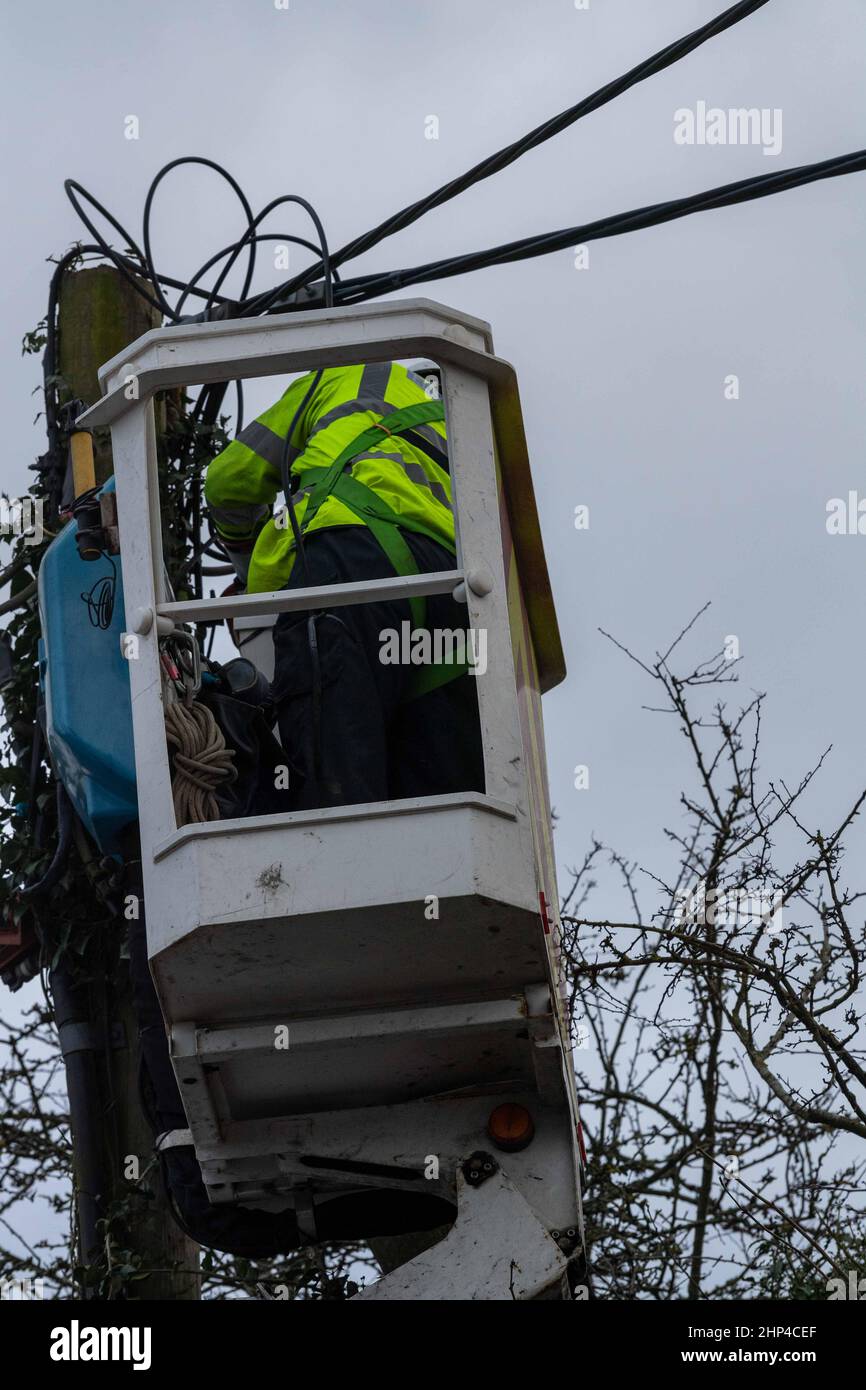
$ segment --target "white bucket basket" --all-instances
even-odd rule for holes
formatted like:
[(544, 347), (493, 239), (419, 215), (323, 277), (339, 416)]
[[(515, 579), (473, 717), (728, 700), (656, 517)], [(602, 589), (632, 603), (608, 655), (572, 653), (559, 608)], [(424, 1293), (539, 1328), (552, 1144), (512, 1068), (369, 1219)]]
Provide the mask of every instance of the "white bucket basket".
[[(192, 1135), (212, 1200), (287, 1206), (312, 1187), (324, 1199), (354, 1182), (389, 1182), (373, 1172), (380, 1150), (394, 1166), (393, 1116), (403, 1116), (408, 1173), (430, 1152), (418, 1109), (437, 1097), (444, 1191), (456, 1193), (459, 1163), (484, 1141), (484, 1115), (500, 1101), (521, 1095), (536, 1117), (536, 1141), (506, 1163), (512, 1184), (532, 1160), (550, 1168), (550, 1190), (539, 1197), (538, 1173), (523, 1194), (546, 1230), (578, 1223), (579, 1201), (574, 1174), (574, 1102), (557, 973), (558, 931), (539, 694), (563, 675), (513, 369), (494, 355), (488, 325), (428, 301), (410, 301), (153, 330), (101, 369), (104, 397), (80, 422), (112, 426), (126, 619), (138, 638), (137, 657), (129, 662), (149, 957)], [(178, 602), (164, 591), (153, 396), (168, 387), (416, 357), (441, 364), (457, 533), (454, 570), (347, 585)], [(456, 591), (467, 604), (466, 627), (486, 631), (487, 669), (476, 678), (486, 791), (178, 826), (173, 811), (158, 642), (176, 624), (229, 617), (245, 628), (265, 625), (262, 666), (267, 667), (267, 627), (280, 612)], [(315, 1122), (327, 1151), (312, 1178), (302, 1159)], [(345, 1169), (352, 1149), (371, 1173)]]

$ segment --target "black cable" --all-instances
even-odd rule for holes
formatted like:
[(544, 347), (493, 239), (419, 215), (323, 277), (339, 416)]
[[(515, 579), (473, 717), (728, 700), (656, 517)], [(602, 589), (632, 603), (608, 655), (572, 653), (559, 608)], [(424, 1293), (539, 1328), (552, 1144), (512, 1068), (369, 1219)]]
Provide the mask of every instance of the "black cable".
[[(228, 302), (223, 296), (215, 295), (213, 291), (196, 290), (195, 287), (200, 279), (220, 260), (231, 253), (236, 246), (236, 241), (209, 258), (188, 282), (185, 287), (176, 281), (169, 282), (164, 275), (160, 277), (163, 283), (171, 283), (184, 290), (176, 306), (176, 312), (179, 314), (187, 295), (196, 293), (205, 298), (213, 297), (219, 304)], [(320, 248), (313, 242), (299, 236), (279, 233), (257, 233), (255, 237), (256, 242), (271, 241), (286, 242), (299, 245), (315, 253), (320, 254)], [(335, 282), (339, 282), (339, 273), (335, 269), (333, 273)]]
[[(128, 268), (128, 258), (120, 255), (105, 240), (81, 207), (75, 195), (79, 194), (89, 202), (119, 233), (141, 264), (141, 275), (148, 279), (147, 267), (144, 255), (131, 236), (106, 208), (78, 182), (68, 178), (64, 183), (64, 188), (78, 215), (100, 246), (103, 252), (113, 263), (126, 280), (130, 283), (137, 293), (161, 313), (163, 313), (162, 303), (147, 292)], [(157, 291), (162, 301), (163, 297), (157, 287)]]
[[(768, 0), (741, 0), (708, 23), (671, 44), (614, 81), (351, 242), (334, 255), (329, 254), (323, 226), (311, 204), (295, 194), (276, 199), (255, 217), (239, 185), (219, 164), (193, 155), (174, 160), (159, 172), (148, 190), (144, 218), (144, 251), (140, 249), (119, 222), (79, 184), (68, 179), (65, 186), (71, 201), (102, 250), (147, 301), (175, 320), (188, 294), (206, 298), (205, 319), (217, 304), (236, 315), (362, 302), (403, 287), (546, 254), (574, 243), (604, 238), (656, 225), (697, 212), (767, 196), (814, 181), (864, 169), (862, 152), (723, 186), (699, 194), (626, 212), (589, 223), (399, 270), (371, 274), (340, 283), (337, 271), (340, 262), (358, 255), (481, 180), (508, 166), (521, 156), (646, 78), (663, 70), (761, 8)], [(238, 195), (247, 218), (247, 229), (237, 241), (210, 259), (190, 281), (180, 284), (182, 295), (173, 311), (159, 285), (173, 283), (155, 271), (150, 238), (150, 215), (156, 190), (168, 171), (186, 163), (197, 163), (221, 173)], [(276, 207), (291, 201), (306, 209), (319, 237), (319, 260), (282, 285), (249, 299), (244, 298), (251, 280), (257, 242), (276, 237), (257, 232), (258, 225)], [(110, 248), (79, 205), (78, 193), (103, 215), (125, 240), (140, 265)], [(214, 383), (202, 389), (193, 411), (193, 421), (214, 425), (228, 383)], [(246, 245), (249, 259), (240, 302), (221, 297), (221, 286)], [(321, 275), (325, 278), (320, 298), (310, 293), (302, 304), (288, 302), (288, 297)], [(209, 292), (199, 289), (196, 281), (224, 257), (227, 261)], [(282, 463), (283, 482), (289, 499), (290, 430)], [(144, 292), (135, 277), (140, 273), (149, 278), (160, 302)], [(289, 510), (304, 565), (303, 544), (291, 506)], [(294, 237), (288, 239), (313, 249), (313, 244)], [(239, 389), (238, 414), (242, 420), (243, 399)]]
[[(302, 307), (357, 303), (404, 286), (549, 253), (575, 240), (588, 241), (639, 229), (713, 207), (726, 206), (861, 168), (856, 155), (731, 185), (587, 224), (405, 269), (364, 276), (333, 286), (339, 264), (362, 253), (507, 165), (645, 79), (665, 69), (763, 7), (769, 0), (740, 0), (712, 20), (674, 42), (626, 73), (459, 176), (330, 255), (320, 219), (307, 201), (293, 194), (273, 201), (256, 218), (234, 178), (212, 160), (186, 156), (163, 167), (150, 186), (145, 207), (143, 253), (116, 220), (78, 184), (68, 179), (66, 189), (80, 216), (120, 270), (132, 279), (129, 262), (108, 247), (87, 217), (74, 195), (77, 191), (105, 216), (127, 241), (150, 277), (164, 312), (175, 318), (188, 294), (202, 295), (195, 282), (223, 257), (228, 259), (206, 299), (205, 318), (216, 304), (227, 305), (234, 314), (257, 314), (301, 307), (286, 301), (290, 296), (324, 274), (322, 298), (309, 297)], [(149, 224), (155, 190), (167, 172), (184, 163), (199, 163), (220, 173), (237, 193), (247, 216), (247, 230), (237, 242), (211, 258), (184, 288), (177, 308), (172, 312), (159, 285), (168, 281), (156, 273), (151, 250)], [(256, 243), (266, 238), (255, 230), (264, 217), (283, 202), (296, 202), (308, 212), (319, 237), (319, 260), (280, 286), (249, 299), (244, 297), (251, 278)], [(245, 246), (249, 246), (250, 258), (240, 302), (224, 301), (218, 291)], [(226, 387), (218, 384), (204, 389), (195, 405), (194, 420), (203, 410), (214, 421)]]
[[(320, 381), (323, 374), (321, 368), (314, 376), (306, 393), (298, 407), (288, 429), (281, 456), (281, 475), (286, 507), (305, 579), (309, 580), (309, 570), (303, 537), (297, 522), (291, 497), (290, 463), (291, 441), (295, 425)], [(319, 247), (324, 277), (324, 307), (331, 308), (334, 302), (334, 285), (328, 243), (322, 222), (312, 205), (308, 201), (297, 195), (287, 195), (273, 201), (265, 207), (248, 230), (255, 241), (255, 227), (273, 210), (284, 203), (295, 203), (304, 208), (313, 223), (319, 239)], [(228, 268), (228, 264), (217, 284), (218, 289)]]
[[(296, 195), (287, 195), (274, 201), (256, 217), (241, 187), (229, 172), (215, 161), (200, 156), (184, 156), (171, 161), (160, 169), (150, 185), (146, 197), (143, 218), (143, 249), (109, 210), (76, 180), (66, 179), (64, 188), (76, 212), (97, 243), (93, 249), (108, 258), (140, 297), (169, 321), (178, 322), (185, 299), (191, 294), (206, 301), (203, 318), (209, 317), (215, 304), (233, 310), (235, 301), (219, 293), (222, 284), (244, 248), (248, 248), (249, 257), (240, 295), (241, 301), (247, 297), (254, 272), (257, 244), (264, 240), (288, 240), (317, 253), (316, 274), (324, 265), (326, 282), (325, 303), (329, 297), (328, 284), (331, 280), (330, 259), (321, 221), (308, 201)], [(153, 258), (150, 227), (154, 200), (160, 184), (169, 172), (185, 164), (199, 164), (214, 171), (227, 181), (241, 203), (248, 225), (242, 236), (207, 261), (190, 280), (181, 281), (157, 272)], [(319, 245), (300, 237), (275, 234), (256, 234), (255, 228), (271, 210), (285, 202), (296, 202), (304, 208), (314, 223), (319, 239)], [(132, 259), (113, 248), (84, 210), (82, 199), (108, 221), (132, 254)], [(226, 256), (227, 262), (212, 289), (199, 289), (198, 282), (211, 267)], [(179, 302), (172, 308), (162, 290), (163, 285), (181, 290)], [(142, 280), (151, 282), (153, 295), (143, 286)]]
[(307, 632), (308, 644), (311, 660), (311, 721), (313, 778), (318, 785), (322, 779), (322, 703), (323, 687), (318, 637), (316, 622), (324, 616), (321, 610), (309, 613), (307, 620)]
[(291, 440), (297, 423), (322, 378), (324, 368), (320, 368), (314, 375), (309, 386), (295, 412), (284, 440), (281, 458), (281, 478), (285, 501), (286, 512), (289, 518), (304, 577), (309, 585), (309, 570), (303, 536), (295, 514), (291, 491), (290, 455), (292, 447)]
[[(257, 242), (256, 227), (276, 208), (286, 203), (294, 203), (303, 207), (313, 222), (319, 238), (319, 248), (325, 281), (325, 302), (329, 307), (333, 302), (333, 283), (330, 265), (330, 256), (323, 225), (315, 210), (308, 201), (298, 195), (290, 194), (274, 199), (262, 209), (236, 244), (226, 264), (215, 283), (214, 290), (218, 292), (247, 240), (254, 248)], [(241, 295), (242, 301), (247, 293), (248, 285), (247, 281)]]
[(410, 285), (452, 276), (492, 266), (536, 257), (579, 244), (648, 228), (698, 212), (725, 207), (769, 196), (827, 178), (850, 174), (866, 169), (866, 150), (812, 164), (797, 167), (720, 186), (700, 193), (602, 218), (590, 223), (524, 238), (489, 249), (455, 256), (411, 268), (343, 281), (338, 293), (338, 303), (358, 303)]
[[(199, 164), (212, 169), (225, 178), (239, 198), (247, 218), (247, 228), (240, 238), (222, 254), (227, 256), (226, 262), (209, 293), (203, 316), (207, 319), (225, 280), (245, 247), (250, 248), (247, 268), (241, 292), (241, 299), (246, 298), (254, 271), (257, 246), (260, 239), (257, 230), (260, 223), (276, 208), (286, 203), (296, 203), (305, 209), (314, 224), (319, 240), (318, 248), (325, 275), (325, 304), (333, 304), (333, 287), (328, 246), (322, 222), (310, 202), (297, 195), (285, 195), (272, 201), (256, 216), (238, 183), (224, 168), (213, 161), (195, 156), (178, 158), (163, 167), (152, 182), (145, 203), (143, 223), (144, 252), (149, 273), (167, 314), (177, 319), (187, 291), (182, 294), (176, 309), (171, 310), (157, 283), (150, 238), (150, 219), (153, 201), (160, 182), (171, 169), (187, 164)], [(206, 429), (215, 425), (224, 396), (227, 383), (214, 383), (200, 393), (193, 412), (194, 425), (200, 420)], [(235, 433), (239, 434), (243, 426), (243, 383), (238, 379), (236, 386), (238, 401)], [(195, 275), (196, 281), (215, 261), (212, 257), (210, 263)], [(307, 559), (301, 550), (304, 566)]]
[(62, 781), (58, 780), (56, 784), (56, 805), (58, 832), (57, 844), (50, 864), (39, 880), (25, 885), (18, 890), (19, 897), (24, 898), (45, 893), (57, 884), (64, 873), (72, 836), (72, 819), (74, 814), (71, 802)]
[[(159, 171), (149, 187), (145, 205), (144, 222), (145, 251), (141, 249), (125, 227), (87, 190), (74, 179), (66, 179), (64, 188), (73, 207), (97, 244), (87, 250), (97, 252), (110, 259), (138, 295), (163, 315), (175, 321), (186, 298), (191, 294), (206, 301), (209, 309), (212, 304), (230, 305), (235, 302), (213, 289), (199, 289), (196, 283), (211, 266), (243, 245), (250, 245), (253, 250), (257, 241), (269, 239), (282, 239), (296, 242), (321, 255), (322, 247), (298, 237), (279, 237), (275, 234), (260, 235), (253, 240), (249, 235), (252, 212), (241, 188), (227, 171), (213, 161), (191, 156), (172, 161)], [(156, 271), (150, 249), (150, 221), (153, 201), (159, 184), (166, 174), (179, 165), (190, 162), (202, 164), (215, 170), (230, 183), (240, 200), (247, 216), (247, 231), (241, 243), (236, 241), (208, 261), (191, 280), (181, 281)], [(123, 254), (110, 245), (82, 207), (80, 199), (84, 200), (106, 219), (126, 244), (135, 259)], [(180, 303), (172, 310), (159, 289), (160, 284), (182, 291)], [(158, 296), (157, 300), (142, 286), (141, 279), (151, 280)], [(251, 278), (249, 265), (241, 295), (247, 295)]]
[[(339, 249), (331, 259), (335, 267), (362, 254), (389, 236), (408, 227), (428, 212), (442, 205), (477, 183), (493, 175), (590, 113), (599, 109), (641, 82), (672, 65), (711, 39), (740, 22), (765, 5), (769, 0), (742, 0), (693, 32), (673, 42), (626, 73), (471, 168)], [(243, 314), (266, 312), (268, 305), (257, 307), (263, 298), (270, 298), (271, 302), (300, 288), (322, 273), (322, 265), (314, 265), (287, 282), (277, 290), (242, 307)]]
[[(263, 217), (270, 210), (284, 202), (293, 202), (303, 207), (311, 218), (319, 238), (320, 250), (320, 261), (289, 283), (305, 282), (314, 276), (322, 275), (324, 279), (324, 307), (333, 306), (333, 277), (332, 258), (329, 251), (323, 225), (315, 210), (308, 201), (296, 195), (288, 195), (271, 203), (259, 216)], [(246, 316), (264, 313), (283, 297), (285, 292), (285, 286), (279, 286), (275, 289), (264, 293), (249, 301), (242, 301), (238, 306), (237, 314)]]
[(243, 379), (240, 378), (235, 381), (236, 393), (235, 430), (236, 436), (243, 432), (244, 420), (244, 406)]
[[(161, 287), (167, 280), (156, 272), (152, 250), (150, 226), (154, 198), (163, 179), (176, 168), (190, 164), (201, 165), (218, 173), (227, 181), (239, 199), (247, 220), (247, 233), (255, 229), (252, 210), (240, 185), (223, 167), (211, 160), (196, 156), (184, 156), (169, 162), (157, 174), (148, 188), (143, 215), (143, 251), (124, 226), (92, 195), (74, 180), (65, 180), (65, 189), (75, 209), (94, 237), (102, 254), (106, 255), (139, 295), (163, 316), (177, 322), (179, 311), (171, 307)], [(199, 394), (192, 411), (192, 423), (195, 430), (201, 417), (205, 428), (212, 428), (216, 422), (228, 383), (216, 383), (204, 388)], [(133, 261), (117, 252), (107, 242), (85, 212), (80, 200), (84, 200), (108, 221), (132, 252)], [(208, 318), (215, 303), (229, 303), (219, 293), (222, 281), (244, 246), (244, 239), (236, 243), (229, 265), (216, 285), (204, 293), (206, 301), (204, 316)], [(249, 258), (241, 292), (242, 296), (248, 293), (254, 271), (257, 243), (253, 238), (249, 243)], [(237, 381), (237, 432), (243, 427), (243, 385)], [(194, 284), (173, 282), (181, 291), (181, 305), (190, 293), (202, 294)], [(192, 565), (192, 577), (196, 596), (201, 597), (202, 585), (199, 567)], [(193, 520), (195, 524), (199, 502), (197, 487), (192, 504)], [(139, 276), (149, 280), (156, 298), (143, 287)], [(49, 323), (53, 325), (55, 316), (54, 305), (49, 305)]]
[[(238, 313), (253, 314), (266, 312), (288, 295), (323, 273), (325, 279), (324, 304), (329, 307), (332, 302), (331, 275), (339, 264), (360, 254), (478, 182), (508, 166), (524, 154), (655, 73), (660, 72), (766, 4), (769, 0), (742, 0), (689, 35), (684, 36), (590, 96), (545, 123), (353, 241), (329, 258), (321, 222), (309, 202), (293, 194), (274, 201), (256, 219), (239, 183), (217, 162), (198, 156), (179, 157), (163, 167), (152, 181), (146, 198), (143, 223), (143, 252), (119, 221), (76, 181), (68, 179), (64, 186), (74, 208), (104, 252), (143, 298), (174, 322), (188, 293), (203, 293), (193, 288), (200, 276), (225, 254), (229, 258), (215, 286), (206, 294), (206, 317), (215, 303), (225, 303), (218, 290), (246, 244), (250, 252)], [(183, 288), (179, 305), (172, 309), (162, 291), (161, 283), (174, 283), (156, 272), (151, 248), (150, 223), (153, 201), (162, 179), (173, 169), (193, 162), (214, 170), (229, 183), (242, 205), (249, 224), (242, 238), (212, 259)], [(289, 200), (303, 206), (313, 221), (320, 239), (320, 261), (277, 288), (244, 303), (255, 265), (255, 227), (272, 208)], [(146, 292), (136, 280), (130, 260), (111, 248), (85, 213), (76, 194), (87, 200), (117, 231), (138, 260), (142, 273), (151, 280), (157, 299)]]
[[(161, 312), (161, 306), (146, 290), (141, 279), (147, 279), (147, 269), (143, 253), (126, 230), (100, 202), (74, 179), (69, 178), (64, 181), (65, 194), (97, 244), (92, 246), (76, 246), (64, 257), (64, 261), (74, 260), (84, 254), (98, 254), (110, 260), (139, 297)], [(94, 225), (79, 203), (75, 193), (80, 193), (121, 235), (129, 244), (129, 249), (139, 257), (139, 263), (115, 249)], [(185, 281), (161, 274), (156, 276), (161, 285), (168, 285), (172, 289), (181, 289), (202, 299), (209, 299), (210, 291), (194, 288)], [(230, 303), (224, 296), (217, 296), (220, 303)]]
[(486, 158), (462, 175), (450, 181), (340, 249), (333, 258), (337, 263), (357, 257), (387, 237), (403, 229), (475, 184), (492, 176), (587, 115), (599, 109), (641, 82), (671, 66), (708, 41), (748, 17), (766, 4), (769, 0), (741, 0), (730, 8), (693, 32), (672, 43), (619, 78), (609, 83), (567, 110), (548, 120), (500, 151)]
[[(162, 180), (174, 169), (187, 164), (197, 164), (211, 169), (226, 180), (240, 201), (248, 223), (248, 230), (255, 229), (252, 209), (241, 187), (229, 172), (215, 161), (199, 156), (183, 156), (171, 161), (162, 168), (152, 181), (146, 197), (143, 216), (144, 257), (148, 272), (161, 303), (162, 311), (167, 318), (177, 320), (178, 314), (168, 303), (159, 286), (152, 255), (150, 231), (150, 221), (154, 197)], [(254, 240), (249, 245), (249, 257), (240, 298), (247, 296), (255, 268), (256, 244)], [(217, 293), (220, 285), (245, 244), (241, 240), (215, 289)], [(210, 292), (204, 313), (209, 314), (213, 301), (214, 291)]]
[(215, 530), (209, 511), (205, 510), (204, 519), (208, 529), (208, 540), (202, 545), (199, 553), (221, 561), (226, 561), (227, 553), (223, 542)]
[[(310, 588), (310, 573), (303, 535), (295, 513), (291, 490), (290, 456), (292, 447), (292, 437), (297, 423), (321, 380), (324, 369), (320, 368), (315, 373), (293, 416), (286, 435), (281, 456), (281, 478), (284, 492), (286, 512), (290, 521), (296, 548), (305, 582)], [(307, 619), (307, 636), (311, 662), (312, 678), (312, 744), (314, 776), (318, 782), (321, 776), (321, 728), (322, 676), (316, 624), (323, 611), (318, 609), (309, 613)]]

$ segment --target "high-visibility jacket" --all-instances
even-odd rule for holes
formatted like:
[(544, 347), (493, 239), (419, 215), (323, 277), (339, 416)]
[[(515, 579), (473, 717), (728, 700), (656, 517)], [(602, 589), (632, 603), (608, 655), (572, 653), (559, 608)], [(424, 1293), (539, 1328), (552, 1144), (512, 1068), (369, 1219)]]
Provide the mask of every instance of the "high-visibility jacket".
[[(440, 403), (431, 403), (422, 379), (395, 362), (326, 369), (292, 430), (289, 453), (291, 475), (299, 481), (291, 502), (303, 537), (329, 527), (368, 524), (386, 549), (398, 527), (428, 535), (453, 551), (455, 544), (446, 432)], [(241, 570), (248, 555), (247, 590), (254, 593), (280, 589), (288, 580), (295, 559), (295, 537), (284, 508), (274, 516), (273, 504), (282, 486), (281, 467), (287, 432), (313, 378), (312, 373), (292, 383), (278, 402), (252, 423), (208, 466), (204, 494), (216, 531)], [(338, 482), (334, 480), (334, 466), (343, 455)]]

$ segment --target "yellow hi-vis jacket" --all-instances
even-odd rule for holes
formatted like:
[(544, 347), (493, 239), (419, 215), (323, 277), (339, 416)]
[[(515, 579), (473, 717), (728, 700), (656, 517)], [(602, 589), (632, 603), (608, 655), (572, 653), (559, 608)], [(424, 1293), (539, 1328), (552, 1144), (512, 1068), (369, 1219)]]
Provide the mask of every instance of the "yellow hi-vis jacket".
[[(455, 541), (445, 427), (420, 378), (395, 362), (326, 369), (294, 426), (289, 450), (290, 474), (299, 481), (292, 500), (298, 525), (305, 537), (320, 529), (367, 523), (379, 538), (391, 535), (398, 526), (428, 535), (454, 551)], [(252, 423), (208, 466), (204, 494), (215, 528), (243, 577), (244, 560), (248, 557), (247, 592), (277, 591), (287, 583), (296, 554), (293, 530), (284, 507), (274, 515), (273, 504), (282, 487), (281, 467), (287, 432), (314, 376), (309, 374), (291, 384), (279, 401)], [(343, 454), (338, 488), (349, 501), (342, 500), (322, 481)], [(372, 502), (372, 517), (365, 521), (364, 497)], [(406, 415), (425, 419), (407, 427)], [(305, 526), (305, 513), (313, 496), (313, 508)], [(382, 515), (391, 523), (383, 528)]]

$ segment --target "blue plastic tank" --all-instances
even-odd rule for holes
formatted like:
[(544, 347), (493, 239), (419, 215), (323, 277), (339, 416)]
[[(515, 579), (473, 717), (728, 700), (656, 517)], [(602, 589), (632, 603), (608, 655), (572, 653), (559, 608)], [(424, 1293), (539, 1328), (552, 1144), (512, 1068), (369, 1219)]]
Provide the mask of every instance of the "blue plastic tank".
[[(76, 525), (72, 522), (55, 538), (43, 556), (38, 575), (38, 594), (41, 634), (39, 649), (40, 683), (45, 697), (47, 739), (54, 766), (81, 820), (105, 854), (117, 853), (122, 830), (138, 817), (128, 666), (121, 647), (125, 618), (119, 556), (102, 555), (98, 561), (81, 560), (75, 542)], [(113, 479), (102, 490), (113, 491)]]

